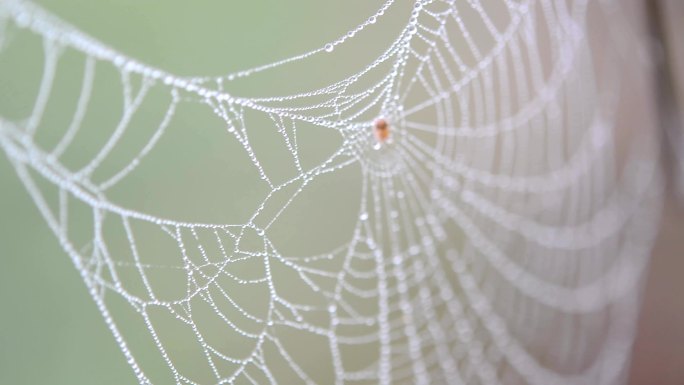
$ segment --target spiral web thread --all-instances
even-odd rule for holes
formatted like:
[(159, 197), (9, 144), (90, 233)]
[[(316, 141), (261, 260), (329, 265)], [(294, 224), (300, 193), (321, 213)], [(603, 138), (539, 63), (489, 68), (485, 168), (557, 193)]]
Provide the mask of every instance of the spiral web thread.
[[(373, 15), (339, 39), (291, 59), (221, 77), (179, 77), (138, 62), (89, 37), (29, 2), (7, 1), (0, 3), (3, 48), (7, 50), (16, 34), (35, 34), (43, 43), (42, 77), (31, 113), (24, 119), (0, 119), (0, 144), (49, 226), (73, 261), (140, 383), (296, 383), (609, 384), (623, 382), (633, 334), (640, 279), (646, 264), (658, 212), (659, 182), (648, 144), (620, 159), (620, 139), (616, 129), (621, 82), (596, 81), (587, 19), (593, 7), (613, 16), (613, 24), (620, 25), (619, 2), (555, 1), (418, 0), (412, 7), (389, 0)], [(183, 104), (206, 105), (222, 120), (226, 136), (240, 145), (268, 193), (245, 224), (187, 223), (126, 208), (109, 199), (107, 192), (127, 180), (155, 149)], [(358, 170), (361, 201), (350, 240), (319, 255), (284, 255), (269, 237), (269, 229), (313, 182), (353, 167)], [(381, 27), (387, 12), (406, 6), (406, 25), (382, 54), (353, 75), (316, 90), (284, 96), (250, 98), (231, 95), (229, 82), (324, 55), (332, 55), (367, 29)], [(95, 129), (82, 124), (101, 67), (118, 72), (123, 109), (115, 130), (84, 166), (74, 170), (60, 161), (81, 131)], [(80, 95), (70, 123), (55, 146), (42, 146), (34, 137), (52, 126), (42, 116), (52, 98), (51, 87), (60, 74), (59, 62), (66, 50), (77, 53), (83, 65)], [(129, 132), (130, 122), (147, 101), (152, 88), (167, 95), (169, 103), (154, 130), (121, 168), (104, 176), (95, 174)], [(264, 127), (249, 126), (249, 114), (261, 114), (279, 134), (295, 176), (276, 175), (263, 165), (249, 138)], [(342, 144), (328, 158), (312, 167), (301, 162), (298, 124), (308, 124), (340, 134)], [(146, 368), (149, 353), (136, 354), (135, 342), (119, 326), (136, 316), (156, 348), (164, 374)], [(162, 331), (164, 323), (173, 323), (194, 337), (196, 356), (190, 358)], [(93, 227), (85, 237), (69, 227), (73, 206), (80, 204), (89, 208)], [(151, 231), (174, 243), (176, 251), (151, 258), (143, 249)], [(377, 116), (384, 116), (392, 126), (392, 140), (377, 148), (371, 127)], [(181, 295), (168, 295), (169, 286), (156, 284), (155, 274), (169, 270), (179, 273), (172, 285), (183, 288)], [(113, 247), (112, 227), (125, 235), (126, 247)], [(134, 316), (122, 315), (121, 300)], [(255, 293), (248, 302), (238, 296)], [(131, 276), (141, 284), (130, 288)]]

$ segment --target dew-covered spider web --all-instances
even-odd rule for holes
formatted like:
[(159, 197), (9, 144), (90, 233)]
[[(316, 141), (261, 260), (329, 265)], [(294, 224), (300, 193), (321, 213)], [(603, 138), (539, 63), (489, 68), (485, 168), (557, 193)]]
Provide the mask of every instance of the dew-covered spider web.
[[(29, 1), (0, 1), (0, 75), (4, 89), (0, 117), (0, 147), (79, 273), (140, 384), (352, 384), (612, 384), (624, 382), (638, 309), (639, 290), (659, 215), (661, 184), (646, 87), (648, 76), (637, 6), (629, 1), (545, 0), (388, 0), (337, 39), (281, 61), (221, 76), (184, 77), (147, 65), (96, 40)], [(379, 141), (372, 128), (378, 117), (388, 122), (389, 139)]]

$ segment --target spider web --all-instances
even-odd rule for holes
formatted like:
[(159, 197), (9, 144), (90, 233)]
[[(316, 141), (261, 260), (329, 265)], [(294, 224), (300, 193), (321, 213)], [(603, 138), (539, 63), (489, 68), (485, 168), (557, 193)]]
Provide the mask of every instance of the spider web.
[[(0, 5), (3, 66), (12, 56), (20, 66), (2, 76), (19, 77), (34, 61), (21, 60), (30, 43), (40, 48), (42, 63), (26, 84), (35, 84), (29, 107), (4, 112), (0, 120), (0, 145), (48, 224), (72, 260), (140, 383), (217, 384), (239, 383), (608, 384), (624, 382), (638, 305), (639, 283), (646, 265), (659, 213), (660, 182), (654, 138), (630, 87), (644, 72), (632, 44), (638, 35), (627, 6), (617, 1), (419, 1), (411, 4), (389, 1), (346, 34), (307, 53), (267, 65), (219, 77), (180, 77), (141, 63), (102, 44), (30, 2), (4, 1)], [(393, 25), (391, 17), (404, 20), (396, 35), (379, 55), (325, 86), (273, 96), (243, 97), (231, 92), (232, 84), (300, 66), (321, 69), (320, 61), (364, 52), (362, 38)], [(212, 186), (185, 186), (181, 201), (170, 190), (151, 195), (147, 189), (176, 175), (182, 184), (193, 185), (195, 169), (181, 170), (177, 163), (215, 164), (211, 176), (228, 184), (221, 208), (209, 204), (208, 221), (190, 219), (192, 202), (202, 201)], [(384, 117), (392, 128), (389, 142), (378, 144), (371, 131), (375, 118)], [(211, 124), (187, 118), (183, 110), (211, 117)], [(60, 78), (66, 78), (74, 103), (66, 103), (68, 91), (58, 91)], [(69, 119), (49, 118), (50, 109), (62, 112)], [(218, 157), (211, 146), (227, 146)], [(190, 140), (168, 141), (174, 134)], [(109, 131), (104, 116), (113, 116)], [(96, 97), (105, 90), (111, 99)]]

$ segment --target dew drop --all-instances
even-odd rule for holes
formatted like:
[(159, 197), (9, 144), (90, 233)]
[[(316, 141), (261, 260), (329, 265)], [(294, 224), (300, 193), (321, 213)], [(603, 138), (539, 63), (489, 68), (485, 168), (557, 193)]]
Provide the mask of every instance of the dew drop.
[(113, 60), (115, 66), (120, 67), (124, 66), (125, 60), (122, 56), (118, 55)]
[(30, 17), (27, 13), (22, 12), (17, 15), (17, 16), (15, 20), (18, 27), (21, 28), (26, 28), (30, 22)]
[(325, 48), (324, 48), (326, 52), (331, 52), (335, 49), (334, 48), (333, 44), (329, 43), (325, 45)]

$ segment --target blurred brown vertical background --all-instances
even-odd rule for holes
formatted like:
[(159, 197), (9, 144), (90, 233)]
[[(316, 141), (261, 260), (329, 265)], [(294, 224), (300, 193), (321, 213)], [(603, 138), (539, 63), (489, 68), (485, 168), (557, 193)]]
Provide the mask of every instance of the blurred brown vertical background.
[(684, 155), (683, 148), (684, 128), (681, 124), (684, 111), (684, 2), (680, 0), (644, 0), (649, 11), (651, 28), (654, 39), (654, 56), (659, 68), (655, 75), (658, 87), (661, 121), (665, 151), (664, 161), (668, 174), (668, 195), (665, 205), (660, 233), (653, 252), (653, 257), (644, 292), (637, 338), (635, 342), (630, 380), (630, 385), (684, 385), (684, 276), (684, 188)]

